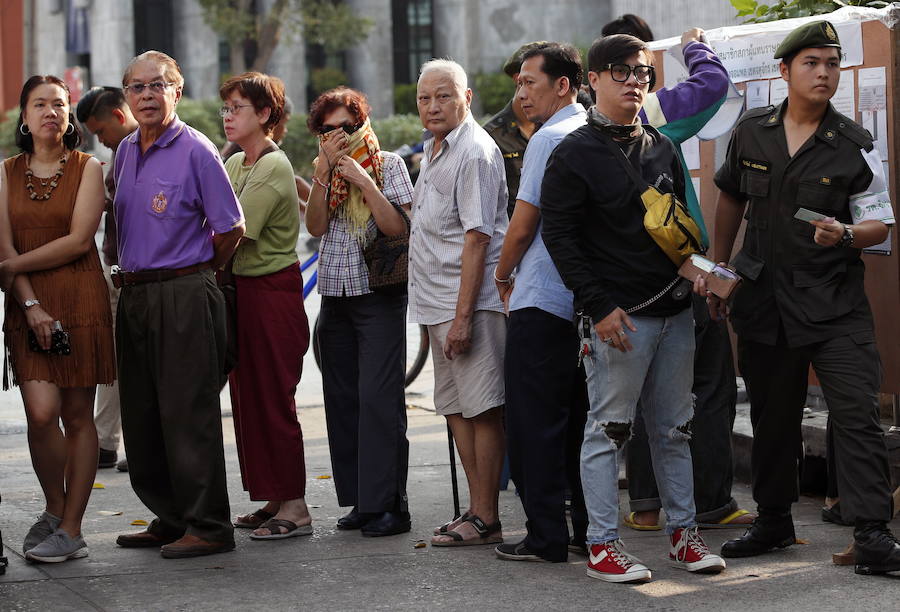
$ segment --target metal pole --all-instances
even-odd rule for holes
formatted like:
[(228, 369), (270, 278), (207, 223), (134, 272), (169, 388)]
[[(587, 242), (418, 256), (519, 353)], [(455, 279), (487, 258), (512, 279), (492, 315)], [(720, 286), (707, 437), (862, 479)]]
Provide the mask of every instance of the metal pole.
[(449, 448), (450, 468), (452, 489), (453, 498), (454, 520), (460, 516), (460, 506), (455, 451), (453, 434), (449, 423), (447, 423), (448, 446)]

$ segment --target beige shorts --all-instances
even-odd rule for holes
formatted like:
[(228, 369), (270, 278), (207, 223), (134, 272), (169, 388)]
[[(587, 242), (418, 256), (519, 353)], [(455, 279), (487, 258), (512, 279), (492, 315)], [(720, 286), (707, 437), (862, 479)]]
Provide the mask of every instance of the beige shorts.
[(471, 347), (468, 352), (449, 361), (443, 354), (443, 346), (453, 321), (428, 326), (428, 330), (433, 360), (435, 381), (434, 400), (437, 414), (442, 416), (460, 414), (466, 418), (472, 418), (492, 408), (504, 405), (504, 358), (506, 335), (506, 318), (502, 313), (482, 310), (474, 312)]

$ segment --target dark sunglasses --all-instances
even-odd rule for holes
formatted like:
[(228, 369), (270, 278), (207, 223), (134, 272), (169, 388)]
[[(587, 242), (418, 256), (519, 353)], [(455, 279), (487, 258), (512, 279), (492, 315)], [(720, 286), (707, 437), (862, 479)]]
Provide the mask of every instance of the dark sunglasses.
[(358, 124), (343, 124), (339, 126), (335, 126), (323, 125), (318, 130), (320, 135), (324, 135), (333, 131), (337, 129), (343, 129), (345, 133), (349, 135), (354, 133), (360, 129), (363, 125), (363, 123)]

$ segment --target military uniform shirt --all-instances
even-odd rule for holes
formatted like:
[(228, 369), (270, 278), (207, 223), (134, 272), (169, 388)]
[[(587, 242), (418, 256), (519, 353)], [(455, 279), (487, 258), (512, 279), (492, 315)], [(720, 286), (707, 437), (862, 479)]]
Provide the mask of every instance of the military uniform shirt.
[(868, 132), (829, 106), (817, 131), (790, 157), (782, 120), (789, 101), (785, 100), (779, 107), (763, 107), (746, 112), (734, 130), (724, 162), (714, 178), (718, 188), (742, 202), (750, 201), (745, 217), (748, 221), (742, 248), (731, 262), (744, 279), (734, 298), (730, 317), (735, 330), (744, 340), (777, 345), (781, 327), (789, 347), (801, 346), (848, 334), (861, 342), (871, 341), (873, 326), (871, 312), (864, 290), (864, 266), (857, 248), (818, 246), (813, 239), (815, 226), (793, 217), (801, 207), (830, 216), (846, 224), (872, 219), (893, 225), (894, 219), (881, 164)]

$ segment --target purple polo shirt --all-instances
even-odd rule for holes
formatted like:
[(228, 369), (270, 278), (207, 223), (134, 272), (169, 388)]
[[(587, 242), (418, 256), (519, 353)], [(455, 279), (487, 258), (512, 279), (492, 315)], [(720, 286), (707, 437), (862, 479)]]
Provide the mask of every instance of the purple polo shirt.
[(119, 266), (126, 271), (181, 268), (212, 260), (214, 253), (212, 238), (214, 233), (225, 233), (243, 223), (243, 214), (216, 148), (206, 136), (176, 118), (144, 154), (140, 150), (139, 129), (122, 140), (116, 152), (115, 166), (116, 190), (114, 203), (118, 232)]

